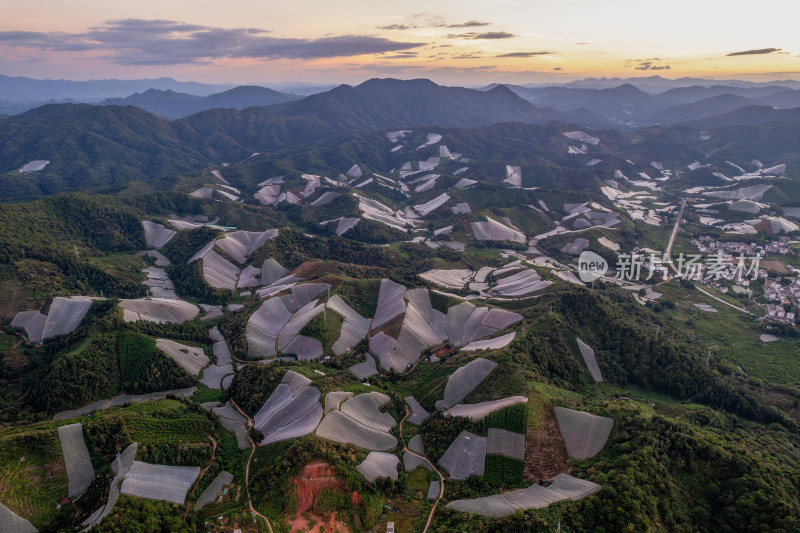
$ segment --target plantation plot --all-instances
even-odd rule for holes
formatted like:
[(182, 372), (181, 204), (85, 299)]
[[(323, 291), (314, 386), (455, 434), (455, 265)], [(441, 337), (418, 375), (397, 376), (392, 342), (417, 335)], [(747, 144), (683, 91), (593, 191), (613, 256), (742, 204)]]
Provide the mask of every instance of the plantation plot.
[(261, 205), (270, 206), (274, 206), (286, 199), (286, 194), (281, 192), (281, 184), (272, 184), (270, 185), (266, 185), (253, 194), (253, 196)]
[[(88, 299), (76, 299), (60, 297), (55, 297), (52, 302), (41, 335), (41, 340), (45, 341), (71, 332), (75, 330), (83, 319), (90, 307), (92, 302)], [(38, 317), (33, 320), (38, 324)]]
[[(472, 212), (472, 211), (468, 203), (462, 202), (463, 203), (458, 203), (451, 207), (452, 214), (467, 214)], [(471, 180), (460, 180), (463, 181), (473, 181)]]
[(244, 288), (257, 287), (260, 283), (259, 277), (261, 271), (251, 265), (248, 265), (240, 272), (236, 287), (240, 289)]
[(359, 164), (357, 163), (353, 163), (353, 165), (346, 173), (348, 178), (359, 178), (364, 175), (361, 172), (361, 167), (357, 165)]
[(471, 342), (462, 348), (460, 349), (464, 351), (496, 350), (508, 346), (515, 338), (517, 332), (512, 332), (501, 336), (481, 341), (477, 341)]
[[(398, 373), (405, 371), (412, 365), (418, 361), (421, 353), (428, 345), (405, 324), (405, 322), (398, 337), (397, 342), (388, 358), (388, 367)], [(383, 366), (383, 359), (381, 363)]]
[(213, 343), (212, 352), (216, 360), (216, 364), (219, 366), (224, 366), (232, 363), (231, 354), (227, 344), (224, 340)]
[(411, 472), (421, 467), (427, 469), (428, 471), (432, 471), (430, 464), (425, 460), (417, 456), (418, 455), (424, 457), (424, 447), (421, 435), (417, 434), (409, 440), (407, 447), (410, 451), (416, 453), (417, 455), (408, 452), (404, 452), (403, 457), (403, 464), (406, 472)]
[(577, 460), (583, 460), (597, 455), (604, 447), (610, 434), (613, 424), (613, 419), (599, 416), (584, 412), (561, 407), (555, 407), (555, 414), (570, 457)]
[(324, 350), (321, 342), (317, 339), (300, 335), (296, 335), (292, 341), (282, 350), (282, 353), (296, 356), (298, 360), (303, 361), (318, 359), (322, 356)]
[(290, 294), (282, 296), (281, 298), (289, 311), (295, 312), (307, 305), (315, 298), (331, 288), (330, 284), (324, 283), (304, 283), (293, 287)]
[(391, 434), (369, 428), (337, 410), (332, 410), (325, 417), (316, 429), (316, 435), (322, 438), (336, 442), (350, 444), (364, 449), (378, 451), (391, 451), (397, 446), (397, 439)]
[(513, 396), (507, 398), (471, 404), (462, 404), (456, 405), (446, 411), (445, 414), (451, 416), (469, 418), (476, 421), (484, 419), (490, 414), (509, 406), (521, 403), (527, 403), (529, 398), (522, 396)]
[(503, 429), (489, 428), (488, 432), (487, 449), (487, 454), (500, 455), (514, 459), (524, 460), (525, 444), (525, 435), (508, 431)]
[(216, 390), (220, 390), (222, 387), (221, 383), (224, 377), (225, 377), (234, 373), (233, 367), (231, 364), (223, 366), (212, 365), (207, 367), (203, 370), (203, 374), (199, 381), (210, 389)]
[(462, 431), (439, 460), (438, 463), (447, 471), (451, 478), (459, 480), (465, 480), (472, 475), (483, 476), (484, 472), (487, 442), (487, 438), (477, 436), (467, 431)]
[(220, 423), (225, 430), (235, 435), (239, 449), (245, 449), (249, 447), (247, 436), (247, 427), (245, 419), (228, 401), (224, 406), (215, 408), (211, 411), (218, 417)]
[(411, 415), (407, 419), (408, 422), (418, 426), (422, 424), (430, 415), (416, 399), (410, 396), (405, 398), (404, 400), (411, 410)]
[(444, 399), (436, 401), (436, 409), (450, 408), (462, 400), (484, 380), (494, 369), (498, 364), (482, 358), (471, 361), (466, 365), (457, 369), (449, 378), (445, 388)]
[(317, 427), (323, 414), (323, 409), (319, 402), (321, 392), (315, 387), (309, 386), (310, 380), (292, 371), (287, 371), (282, 381), (254, 418), (254, 425), (264, 436), (261, 445), (299, 437), (312, 432)]
[(281, 298), (272, 298), (265, 301), (259, 309), (249, 317), (246, 328), (246, 337), (248, 345), (248, 356), (253, 357), (262, 357), (271, 358), (276, 355), (276, 342), (279, 333), (290, 319), (292, 315)]
[(383, 478), (387, 477), (397, 481), (398, 473), (397, 466), (399, 459), (395, 455), (388, 453), (373, 451), (367, 455), (365, 460), (360, 464), (356, 466), (356, 470), (364, 476), (370, 483), (379, 478)]
[(519, 510), (542, 509), (554, 503), (567, 499), (578, 499), (592, 493), (586, 487), (582, 490), (586, 493), (580, 496), (578, 491), (572, 491), (576, 498), (571, 498), (566, 494), (554, 489), (555, 486), (567, 487), (570, 482), (558, 481), (561, 476), (583, 483), (588, 483), (595, 492), (600, 489), (599, 485), (563, 475), (555, 477), (552, 484), (548, 488), (538, 485), (533, 485), (526, 488), (508, 492), (504, 494), (466, 500), (458, 500), (448, 504), (447, 508), (462, 512), (472, 513), (490, 517), (500, 517), (512, 515)]
[(26, 311), (17, 313), (11, 323), (11, 326), (15, 328), (24, 329), (30, 343), (39, 343), (42, 339), (42, 335), (47, 318), (47, 316), (38, 311)]
[(372, 392), (358, 395), (343, 402), (339, 411), (366, 426), (379, 431), (388, 432), (397, 424), (391, 415), (380, 411), (380, 409), (390, 403), (389, 397), (379, 392)]
[(447, 270), (433, 269), (422, 273), (419, 276), (427, 281), (446, 288), (460, 290), (468, 283), (474, 272), (469, 269), (451, 269)]
[(216, 241), (217, 246), (240, 264), (244, 263), (247, 257), (257, 250), (267, 241), (273, 239), (278, 236), (279, 231), (275, 229), (262, 232), (253, 232), (241, 230), (227, 233), (224, 238)]
[(507, 493), (503, 496), (513, 505), (523, 510), (544, 508), (554, 503), (568, 498), (559, 493), (538, 485), (532, 485), (532, 486)]
[(286, 384), (295, 394), (299, 392), (307, 386), (311, 384), (311, 380), (300, 374), (296, 372), (290, 370), (287, 371), (282, 380), (282, 383)]
[(156, 339), (156, 347), (171, 358), (189, 373), (194, 376), (198, 376), (201, 370), (211, 363), (202, 348), (188, 346), (166, 339)]
[(113, 508), (116, 504), (120, 493), (120, 484), (127, 474), (133, 464), (138, 447), (138, 443), (133, 443), (120, 453), (111, 464), (111, 470), (115, 474), (110, 486), (108, 499), (105, 505), (100, 508), (81, 524), (84, 527), (99, 524), (104, 518), (108, 516)]
[(589, 245), (589, 240), (582, 238), (576, 238), (575, 240), (561, 248), (561, 252), (570, 255), (577, 256), (581, 254)]
[(387, 206), (375, 200), (353, 193), (359, 202), (359, 209), (363, 218), (376, 221), (398, 230), (405, 231), (409, 227), (413, 227), (414, 223), (403, 215), (397, 213)]
[(369, 331), (371, 323), (360, 315), (342, 300), (338, 295), (334, 295), (325, 306), (343, 317), (344, 319), (339, 339), (333, 344), (332, 351), (337, 355), (342, 355), (352, 348), (366, 336)]
[(29, 521), (17, 515), (0, 502), (0, 533), (37, 533), (38, 531)]
[(493, 334), (521, 320), (522, 316), (516, 313), (499, 309), (478, 308), (469, 302), (463, 302), (448, 310), (446, 321), (447, 336), (455, 346), (465, 346), (472, 342)]
[(268, 258), (263, 262), (261, 269), (261, 282), (265, 285), (271, 285), (288, 274), (289, 271), (272, 258)]
[(209, 486), (205, 489), (196, 502), (195, 507), (196, 510), (200, 510), (205, 506), (214, 502), (220, 495), (225, 487), (231, 484), (234, 479), (233, 475), (225, 471), (223, 471), (215, 478)]
[(506, 241), (517, 242), (523, 244), (527, 242), (525, 236), (521, 231), (513, 229), (487, 216), (487, 222), (470, 222), (476, 240), (480, 241), (485, 240)]
[(163, 225), (149, 221), (142, 221), (142, 224), (145, 236), (145, 240), (148, 247), (152, 248), (159, 249), (168, 243), (177, 233), (175, 230), (167, 229)]
[(576, 339), (577, 343), (582, 357), (595, 383), (601, 383), (603, 380), (601, 372), (595, 357), (594, 350), (577, 337)]
[(467, 500), (457, 500), (449, 503), (446, 507), (457, 511), (491, 517), (499, 517), (508, 516), (514, 514), (519, 508), (512, 504), (502, 495), (493, 495), (484, 497)]
[(397, 422), (387, 413), (380, 412), (380, 408), (390, 402), (389, 397), (381, 393), (373, 392), (355, 396), (344, 401), (340, 406), (340, 410), (333, 410), (329, 411), (318, 427), (316, 433), (320, 437), (337, 442), (348, 443), (370, 450), (381, 451), (386, 451), (396, 448), (397, 440), (390, 432)]
[(450, 196), (446, 193), (442, 193), (442, 194), (427, 202), (423, 204), (415, 205), (414, 210), (421, 216), (426, 216), (443, 205), (450, 200)]
[(552, 285), (551, 281), (542, 279), (540, 275), (533, 269), (524, 269), (522, 271), (502, 279), (498, 280), (496, 285), (487, 291), (489, 294), (508, 298), (519, 297), (542, 290)]
[(81, 495), (88, 487), (94, 478), (94, 472), (89, 454), (84, 439), (82, 424), (78, 423), (59, 427), (58, 432), (64, 461), (69, 482), (69, 498), (74, 499)]
[(192, 319), (199, 314), (199, 308), (192, 304), (181, 300), (177, 300), (160, 298), (146, 299), (121, 300), (119, 305), (123, 310), (123, 319), (127, 322), (132, 322), (140, 320), (149, 321), (159, 323), (182, 323)]
[(385, 369), (390, 369), (390, 355), (396, 344), (396, 340), (382, 332), (380, 332), (369, 339), (369, 348), (370, 352), (378, 357), (381, 367)]
[(405, 291), (405, 286), (384, 278), (381, 282), (378, 301), (372, 328), (375, 329), (385, 324), (405, 311), (405, 304), (403, 298)]
[(435, 500), (439, 498), (440, 494), (440, 481), (431, 481), (428, 491), (427, 496), (427, 500)]
[(156, 465), (135, 461), (129, 470), (122, 484), (121, 494), (152, 500), (161, 500), (181, 505), (185, 502), (188, 491), (196, 480), (200, 472), (200, 467), (192, 467)]
[(341, 403), (354, 395), (354, 392), (344, 391), (334, 391), (326, 394), (325, 399), (325, 404), (324, 411), (326, 414), (330, 411), (335, 409), (339, 409)]
[(514, 166), (506, 165), (506, 177), (503, 181), (507, 183), (513, 187), (522, 187), (522, 181), (521, 166)]
[(215, 288), (234, 290), (236, 287), (240, 272), (239, 268), (227, 260), (215, 251), (211, 249), (203, 258), (203, 274), (204, 278), (209, 285)]
[(359, 223), (360, 219), (351, 217), (343, 217), (338, 220), (337, 226), (335, 232), (337, 236), (341, 236), (348, 231), (354, 227)]
[(342, 195), (336, 192), (329, 191), (321, 194), (317, 199), (313, 201), (310, 205), (317, 207), (326, 205), (336, 198)]
[(378, 371), (375, 360), (371, 355), (365, 353), (365, 361), (351, 366), (348, 370), (355, 375), (358, 379), (363, 381), (367, 378), (378, 374)]
[(279, 333), (277, 341), (277, 346), (280, 351), (284, 351), (299, 334), (302, 329), (312, 320), (317, 316), (322, 313), (324, 309), (324, 305), (316, 305), (316, 301), (312, 301), (297, 311)]
[(169, 299), (178, 299), (174, 286), (164, 269), (156, 267), (148, 267), (143, 270), (147, 277), (143, 284), (149, 287), (149, 294), (153, 297)]
[(595, 493), (601, 490), (601, 485), (585, 480), (580, 479), (566, 474), (560, 474), (552, 479), (552, 483), (548, 487), (549, 490), (560, 493), (574, 501), (578, 500)]

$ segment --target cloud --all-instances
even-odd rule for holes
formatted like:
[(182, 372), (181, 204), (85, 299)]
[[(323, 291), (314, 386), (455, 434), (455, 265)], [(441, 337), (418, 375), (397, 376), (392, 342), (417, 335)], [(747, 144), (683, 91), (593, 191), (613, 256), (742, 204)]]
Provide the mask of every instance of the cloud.
[(776, 52), (778, 52), (782, 49), (776, 48), (766, 48), (762, 49), (757, 49), (741, 51), (733, 52), (726, 54), (726, 57), (738, 56), (749, 55), (759, 55), (770, 54)]
[(434, 15), (423, 14), (410, 15), (404, 23), (396, 23), (377, 27), (381, 30), (405, 30), (423, 28), (448, 28), (452, 29), (481, 27), (490, 26), (490, 22), (474, 20), (458, 23), (451, 23), (446, 21), (443, 17)]
[(554, 67), (553, 70), (556, 71), (560, 71), (563, 69), (560, 67)]
[(116, 63), (126, 65), (160, 65), (193, 63), (200, 64), (222, 58), (283, 59), (310, 59), (354, 56), (404, 51), (421, 46), (427, 43), (402, 42), (380, 37), (360, 35), (343, 35), (312, 39), (273, 37), (268, 30), (256, 28), (224, 28), (186, 24), (178, 21), (128, 19), (109, 21), (100, 26), (90, 28), (83, 33), (0, 32), (0, 44), (20, 48), (32, 48), (59, 51), (106, 51), (106, 57)]
[(393, 59), (404, 58), (413, 58), (418, 56), (418, 53), (414, 51), (403, 51), (388, 55), (384, 55), (380, 57)]
[(655, 65), (651, 59), (646, 61), (640, 61), (638, 65), (633, 68), (636, 70), (670, 70), (672, 66), (668, 65)]
[(446, 25), (447, 28), (460, 28), (479, 27), (488, 26), (492, 23), (473, 20), (471, 20), (463, 23), (451, 24)]
[(554, 53), (550, 51), (538, 51), (534, 52), (516, 52), (501, 54), (494, 57), (501, 58), (522, 58), (539, 56), (546, 55), (551, 55)]
[(453, 55), (450, 57), (453, 59), (475, 59), (482, 58), (482, 56), (478, 53), (461, 53), (463, 54)]
[(472, 32), (457, 34), (449, 34), (445, 38), (454, 39), (482, 40), (480, 39), (492, 40), (513, 38), (517, 35), (508, 32), (500, 31), (498, 32)]

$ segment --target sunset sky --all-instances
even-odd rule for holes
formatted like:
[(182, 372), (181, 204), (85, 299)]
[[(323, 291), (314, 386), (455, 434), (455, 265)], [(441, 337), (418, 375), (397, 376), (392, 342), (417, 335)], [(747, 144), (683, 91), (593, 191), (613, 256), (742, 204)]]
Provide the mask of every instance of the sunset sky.
[(6, 3), (0, 23), (0, 74), (66, 79), (172, 77), (181, 80), (240, 83), (316, 82), (321, 83), (357, 83), (372, 77), (427, 78), (446, 84), (477, 85), (492, 82), (533, 83), (593, 77), (636, 76), (743, 78), (754, 80), (800, 78), (800, 33), (796, 28), (799, 9), (795, 0), (763, 0), (759, 2), (700, 0), (526, 0), (498, 0), (491, 3), (411, 0), (391, 2), (353, 0), (277, 2), (272, 1), (142, 0), (134, 3), (118, 0), (42, 0)]

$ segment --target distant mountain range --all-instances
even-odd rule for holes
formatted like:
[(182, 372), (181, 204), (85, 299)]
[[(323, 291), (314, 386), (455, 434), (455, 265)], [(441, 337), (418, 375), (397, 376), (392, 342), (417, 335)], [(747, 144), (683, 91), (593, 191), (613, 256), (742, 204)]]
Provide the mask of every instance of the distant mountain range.
[[(523, 152), (534, 158), (524, 164), (575, 169), (586, 163), (568, 155), (568, 143), (580, 150), (580, 141), (569, 142), (558, 132), (578, 129), (605, 130), (603, 161), (661, 161), (668, 164), (704, 159), (706, 154), (733, 159), (767, 157), (788, 161), (797, 159), (796, 142), (800, 136), (800, 109), (774, 109), (770, 106), (748, 104), (753, 98), (787, 97), (785, 89), (750, 88), (752, 98), (724, 93), (712, 96), (718, 89), (677, 89), (670, 95), (650, 95), (628, 84), (612, 89), (548, 89), (550, 101), (592, 90), (591, 108), (603, 110), (652, 105), (654, 98), (677, 104), (650, 115), (687, 124), (673, 127), (651, 127), (632, 132), (612, 131), (611, 122), (592, 109), (563, 110), (535, 105), (503, 85), (486, 91), (440, 86), (428, 80), (373, 79), (355, 87), (344, 85), (304, 99), (259, 87), (242, 87), (203, 97), (167, 91), (150, 91), (119, 101), (149, 108), (162, 114), (189, 115), (172, 121), (131, 105), (51, 104), (0, 120), (0, 187), (6, 198), (30, 197), (72, 190), (94, 190), (127, 185), (130, 181), (151, 182), (195, 173), (210, 164), (242, 161), (256, 152), (271, 153), (302, 148), (302, 158), (313, 163), (320, 157), (312, 148), (339, 143), (335, 158), (365, 148), (358, 160), (369, 161), (371, 152), (385, 154), (385, 147), (370, 144), (376, 130), (434, 128), (461, 128), (452, 136), (465, 144), (450, 148), (491, 160), (496, 155)], [(34, 159), (51, 161), (46, 168), (29, 175), (17, 171)], [(698, 103), (683, 103), (691, 93), (707, 97)], [(714, 130), (700, 146), (699, 130)], [(556, 125), (547, 129), (531, 129), (528, 125)], [(386, 160), (386, 166), (401, 165), (403, 161)], [(267, 106), (274, 99), (293, 100)], [(495, 125), (501, 128), (477, 130)]]
[[(132, 105), (169, 119), (176, 119), (214, 108), (241, 109), (257, 106), (276, 106), (271, 111), (277, 115), (321, 117), (334, 128), (373, 127), (393, 127), (390, 123), (473, 126), (505, 121), (540, 123), (555, 120), (574, 123), (587, 127), (632, 129), (651, 125), (692, 124), (754, 106), (766, 106), (784, 109), (800, 108), (800, 82), (792, 80), (756, 82), (694, 78), (667, 79), (660, 76), (577, 80), (560, 85), (490, 85), (477, 89), (440, 86), (428, 80), (370, 80), (354, 87), (283, 83), (270, 88), (261, 85), (231, 86), (178, 81), (168, 78), (133, 80), (93, 80), (89, 81), (45, 80), (17, 77), (0, 76), (0, 115), (14, 115), (44, 104), (61, 103), (88, 103), (106, 105)], [(737, 123), (750, 124), (760, 120), (757, 114), (746, 113), (708, 124)], [(773, 120), (776, 114), (762, 113), (764, 120)], [(493, 93), (484, 100), (477, 92)], [(416, 103), (417, 94), (424, 99), (423, 106)], [(512, 98), (510, 92), (528, 102)]]
[(266, 106), (296, 100), (302, 98), (296, 95), (280, 92), (267, 88), (255, 86), (241, 86), (204, 97), (185, 93), (180, 93), (169, 90), (150, 89), (142, 93), (137, 93), (125, 98), (116, 98), (103, 100), (99, 105), (132, 105), (165, 118), (172, 119), (180, 118), (203, 111), (216, 108), (229, 109), (243, 109), (256, 106)]
[[(731, 86), (694, 86), (674, 88), (653, 95), (629, 83), (610, 88), (588, 88), (564, 86), (535, 88), (510, 85), (509, 89), (537, 106), (547, 106), (559, 111), (571, 111), (579, 108), (588, 110), (608, 120), (618, 127), (638, 127), (655, 124), (673, 124), (686, 123), (756, 105), (763, 105), (781, 108), (800, 108), (800, 90), (780, 85), (762, 85), (745, 87)], [(492, 85), (487, 90), (494, 90)]]

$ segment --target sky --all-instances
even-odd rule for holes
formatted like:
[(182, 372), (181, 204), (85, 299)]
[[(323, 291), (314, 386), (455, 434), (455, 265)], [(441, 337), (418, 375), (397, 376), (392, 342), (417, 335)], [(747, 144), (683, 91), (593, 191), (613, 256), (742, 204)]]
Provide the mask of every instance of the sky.
[(491, 2), (410, 0), (395, 2), (352, 0), (321, 1), (219, 0), (38, 0), (34, 2), (7, 2), (0, 20), (0, 74), (41, 78), (88, 79), (111, 78), (130, 79), (164, 77), (213, 83), (352, 83), (376, 77), (427, 78), (443, 84), (528, 83), (556, 82), (593, 77), (638, 77), (642, 76), (728, 78), (753, 80), (800, 79), (800, 33), (795, 28), (800, 9), (795, 0), (762, 0), (758, 2), (735, 0), (495, 0)]

